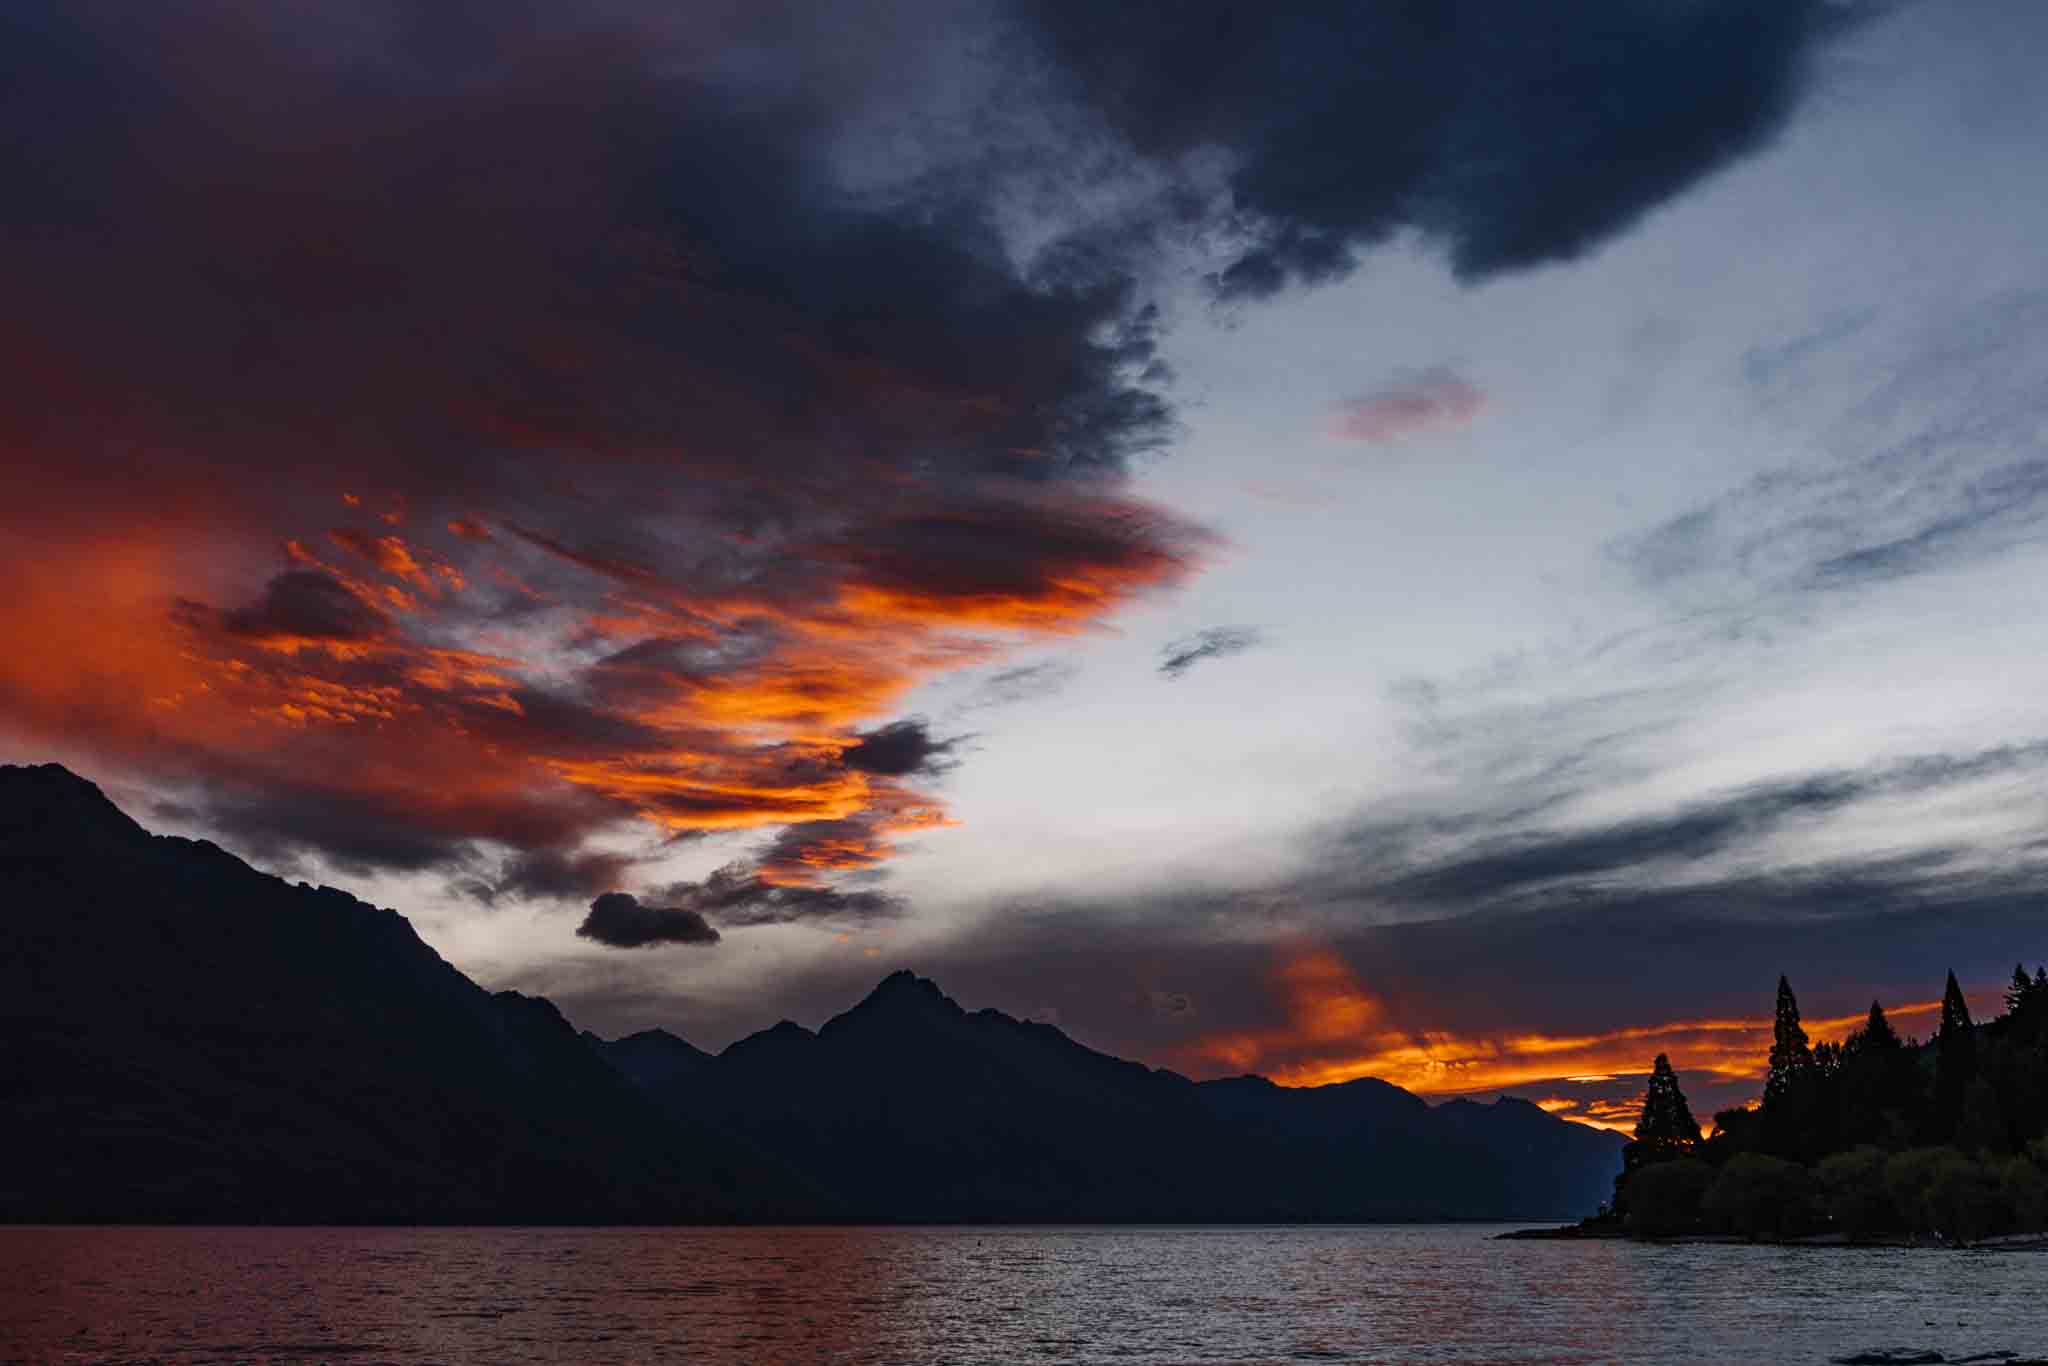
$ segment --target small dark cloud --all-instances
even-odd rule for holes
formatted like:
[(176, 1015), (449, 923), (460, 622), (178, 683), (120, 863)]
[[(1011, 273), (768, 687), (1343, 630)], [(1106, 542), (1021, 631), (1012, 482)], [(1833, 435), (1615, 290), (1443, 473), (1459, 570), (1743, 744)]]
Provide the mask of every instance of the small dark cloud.
[(773, 924), (813, 920), (871, 919), (897, 914), (903, 907), (899, 897), (863, 889), (849, 891), (823, 885), (785, 885), (769, 881), (747, 865), (731, 864), (717, 870), (701, 882), (672, 883), (661, 895), (677, 907), (729, 926)]
[(605, 892), (592, 901), (588, 914), (576, 930), (577, 935), (615, 948), (641, 948), (672, 944), (707, 945), (718, 943), (721, 936), (699, 911), (683, 907), (663, 907), (644, 905), (634, 896), (623, 892)]
[(1163, 1019), (1184, 1019), (1193, 1017), (1196, 1012), (1193, 1000), (1187, 993), (1158, 990), (1150, 990), (1144, 994), (1143, 1003), (1152, 1014)]
[(932, 738), (926, 721), (910, 717), (861, 734), (855, 744), (841, 753), (841, 760), (849, 768), (879, 776), (900, 777), (935, 771), (947, 765), (949, 753), (958, 740), (937, 741)]
[(1162, 661), (1157, 672), (1169, 678), (1179, 678), (1201, 661), (1243, 653), (1263, 643), (1263, 635), (1257, 628), (1238, 626), (1212, 627), (1172, 642), (1162, 649)]
[(1379, 444), (1389, 443), (1426, 430), (1459, 427), (1470, 421), (1485, 405), (1484, 395), (1475, 385), (1445, 367), (1436, 367), (1402, 377), (1336, 405), (1330, 425), (1331, 434), (1347, 439)]
[(269, 581), (257, 602), (218, 615), (219, 625), (230, 634), (261, 640), (328, 640), (351, 643), (383, 636), (391, 624), (387, 615), (323, 572), (299, 570), (278, 574)]

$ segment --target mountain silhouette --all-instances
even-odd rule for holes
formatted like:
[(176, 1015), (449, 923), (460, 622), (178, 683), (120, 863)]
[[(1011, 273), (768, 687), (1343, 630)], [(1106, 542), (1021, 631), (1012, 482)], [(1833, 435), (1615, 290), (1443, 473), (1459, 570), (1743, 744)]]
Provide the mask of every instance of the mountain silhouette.
[(1257, 1076), (1201, 1083), (1085, 1048), (1054, 1027), (988, 1010), (967, 1012), (929, 980), (900, 971), (815, 1033), (786, 1021), (685, 1068), (673, 1068), (632, 1038), (601, 1046), (606, 1057), (677, 1116), (694, 1116), (811, 1175), (851, 1217), (869, 1219), (1047, 1221), (1079, 1219), (1134, 1221), (1350, 1220), (1541, 1217), (1591, 1209), (1608, 1195), (1618, 1163), (1619, 1139), (1556, 1119), (1524, 1101), (1432, 1106), (1400, 1088), (1371, 1079), (1317, 1088), (1284, 1088)]
[(483, 989), (440, 958), (401, 916), (336, 891), (263, 875), (210, 843), (150, 835), (83, 779), (51, 765), (0, 768), (0, 986), (0, 1219), (15, 1221), (412, 1222), (664, 1222), (778, 1220), (1247, 1220), (1529, 1217), (1586, 1213), (1608, 1194), (1620, 1143), (1516, 1101), (1434, 1106), (1380, 1081), (1290, 1090), (1255, 1076), (1202, 1083), (1085, 1048), (1051, 1025), (961, 1008), (928, 979), (898, 972), (815, 1033), (787, 1020), (711, 1055), (660, 1029), (608, 1041), (575, 1030), (547, 999)]
[(404, 917), (341, 893), (262, 875), (210, 843), (150, 836), (85, 781), (55, 766), (0, 768), (0, 1095), (8, 1121), (0, 1138), (0, 1219), (406, 1222), (731, 1219), (830, 1211), (825, 1197), (723, 1136), (662, 1112), (595, 1055), (547, 1000), (481, 989), (423, 944)]

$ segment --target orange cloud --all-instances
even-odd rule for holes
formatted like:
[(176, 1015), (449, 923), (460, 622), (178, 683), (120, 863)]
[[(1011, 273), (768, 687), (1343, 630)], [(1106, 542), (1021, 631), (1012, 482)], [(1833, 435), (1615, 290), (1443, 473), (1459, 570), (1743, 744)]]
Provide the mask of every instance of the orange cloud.
[[(997, 596), (975, 581), (949, 596), (942, 576), (916, 592), (882, 592), (849, 579), (814, 597), (739, 584), (725, 592), (614, 557), (583, 553), (538, 537), (489, 538), (471, 518), (431, 519), (418, 537), (342, 529), (290, 539), (264, 593), (211, 606), (193, 586), (224, 577), (179, 547), (151, 536), (51, 546), (45, 568), (0, 606), (0, 639), (36, 644), (0, 654), (0, 704), (26, 729), (88, 734), (102, 751), (144, 762), (169, 750), (197, 775), (307, 789), (321, 806), (380, 811), (438, 837), (573, 845), (608, 822), (637, 818), (671, 833), (788, 829), (759, 859), (758, 876), (781, 887), (817, 886), (894, 858), (904, 836), (951, 824), (941, 804), (909, 778), (857, 771), (843, 760), (865, 727), (888, 717), (909, 691), (937, 673), (997, 658), (1014, 643), (1094, 628), (1117, 604), (1182, 577), (1192, 560), (1164, 547), (1120, 549), (1099, 564), (1071, 554), (1041, 575), (1021, 547), (1013, 585)], [(584, 588), (546, 593), (527, 586), (535, 551), (596, 575)], [(509, 581), (541, 612), (502, 616)], [(853, 565), (847, 573), (907, 577), (908, 569)], [(831, 546), (806, 556), (831, 579)], [(1107, 494), (1111, 526), (1130, 509)]]
[(1401, 378), (1383, 387), (1337, 404), (1328, 427), (1333, 436), (1376, 444), (1392, 442), (1425, 430), (1461, 427), (1472, 420), (1485, 407), (1485, 397), (1477, 387), (1444, 367), (1438, 367)]

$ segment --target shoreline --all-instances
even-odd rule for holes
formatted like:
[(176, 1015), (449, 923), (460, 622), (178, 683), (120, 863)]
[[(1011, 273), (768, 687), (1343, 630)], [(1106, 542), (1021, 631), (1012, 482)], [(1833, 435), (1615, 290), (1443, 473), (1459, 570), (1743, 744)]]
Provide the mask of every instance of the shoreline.
[(1846, 1234), (1828, 1233), (1780, 1238), (1753, 1238), (1740, 1235), (1701, 1233), (1658, 1238), (1634, 1236), (1620, 1229), (1591, 1228), (1576, 1224), (1560, 1226), (1516, 1229), (1494, 1235), (1494, 1241), (1621, 1241), (1660, 1245), (1725, 1245), (1823, 1248), (1898, 1249), (1909, 1248), (1952, 1251), (2048, 1251), (2048, 1233), (1999, 1235), (1960, 1245), (1913, 1235), (1889, 1235), (1858, 1239)]

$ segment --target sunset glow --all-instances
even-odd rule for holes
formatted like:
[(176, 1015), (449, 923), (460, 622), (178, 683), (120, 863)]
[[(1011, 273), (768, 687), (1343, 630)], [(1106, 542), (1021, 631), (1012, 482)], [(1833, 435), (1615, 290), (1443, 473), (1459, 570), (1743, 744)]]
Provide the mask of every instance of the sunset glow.
[[(1774, 1025), (1769, 1017), (1678, 1019), (1575, 1036), (1534, 1033), (1475, 1035), (1447, 1029), (1400, 1030), (1386, 1027), (1386, 1008), (1338, 957), (1318, 949), (1290, 958), (1272, 972), (1268, 986), (1284, 1006), (1288, 1025), (1270, 1031), (1200, 1037), (1184, 1048), (1179, 1063), (1203, 1076), (1223, 1071), (1260, 1073), (1286, 1086), (1323, 1086), (1370, 1076), (1432, 1098), (1499, 1091), (1562, 1082), (1602, 1082), (1647, 1074), (1649, 1058), (1664, 1052), (1681, 1073), (1719, 1081), (1761, 1083)], [(1635, 1123), (1639, 1101), (1549, 1095), (1534, 1101), (1543, 1109), (1581, 1123), (1627, 1133)], [(1840, 1041), (1866, 1021), (1863, 1013), (1803, 1022), (1813, 1042)], [(1887, 1007), (1887, 1014), (1902, 1032), (1921, 1031), (1940, 1009), (1938, 1000)]]

